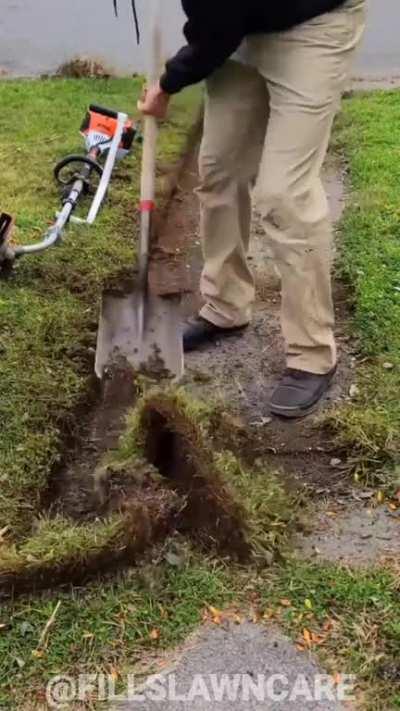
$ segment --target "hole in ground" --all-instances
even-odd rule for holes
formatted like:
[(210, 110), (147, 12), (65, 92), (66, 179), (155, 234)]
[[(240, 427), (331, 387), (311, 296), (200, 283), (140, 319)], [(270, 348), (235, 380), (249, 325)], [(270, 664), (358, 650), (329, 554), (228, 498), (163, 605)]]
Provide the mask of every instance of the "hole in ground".
[(153, 408), (146, 409), (142, 420), (146, 434), (145, 443), (145, 452), (146, 458), (170, 484), (179, 496), (185, 497), (186, 505), (177, 522), (177, 530), (182, 533), (188, 535), (204, 547), (214, 547), (221, 552), (228, 553), (243, 561), (249, 559), (251, 551), (245, 535), (246, 525), (243, 512), (239, 504), (234, 501), (213, 461), (212, 456), (199, 441), (193, 426), (177, 417), (176, 413), (168, 413), (168, 407), (164, 404), (163, 411)]

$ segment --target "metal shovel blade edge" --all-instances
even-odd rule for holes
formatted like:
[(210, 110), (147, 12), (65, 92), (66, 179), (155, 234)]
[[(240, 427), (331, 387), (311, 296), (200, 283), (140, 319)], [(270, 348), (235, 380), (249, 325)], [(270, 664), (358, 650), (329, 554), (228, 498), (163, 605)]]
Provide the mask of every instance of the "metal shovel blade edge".
[[(112, 367), (113, 363), (125, 360), (134, 370), (180, 378), (184, 371), (183, 341), (179, 297), (164, 298), (148, 294), (144, 297), (139, 291), (125, 295), (103, 295), (97, 342), (95, 370), (97, 376), (102, 379), (108, 367)], [(143, 304), (145, 308), (144, 329), (141, 314)]]

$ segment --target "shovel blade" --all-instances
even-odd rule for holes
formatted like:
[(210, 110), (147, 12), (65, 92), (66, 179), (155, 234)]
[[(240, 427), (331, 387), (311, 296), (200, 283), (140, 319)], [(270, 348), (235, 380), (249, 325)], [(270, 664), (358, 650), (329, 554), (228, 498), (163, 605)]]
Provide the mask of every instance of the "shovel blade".
[[(184, 371), (183, 339), (180, 312), (180, 298), (163, 298), (148, 294), (145, 298), (138, 291), (127, 295), (119, 296), (104, 295), (102, 305), (97, 344), (95, 370), (100, 380), (108, 367), (122, 359), (127, 361), (135, 370), (152, 373), (167, 374), (180, 378)], [(143, 326), (143, 304), (145, 308), (145, 317)]]

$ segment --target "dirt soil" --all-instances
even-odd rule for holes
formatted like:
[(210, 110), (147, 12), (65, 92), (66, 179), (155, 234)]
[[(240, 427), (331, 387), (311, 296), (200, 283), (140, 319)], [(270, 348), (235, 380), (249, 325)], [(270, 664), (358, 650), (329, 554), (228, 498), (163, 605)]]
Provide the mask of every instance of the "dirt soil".
[(115, 448), (124, 428), (126, 414), (136, 401), (137, 391), (132, 370), (123, 363), (110, 370), (101, 386), (96, 386), (97, 394), (93, 408), (82, 416), (81, 422), (70, 447), (66, 449), (64, 456), (64, 465), (54, 473), (45, 497), (44, 505), (51, 514), (60, 513), (77, 521), (92, 519), (98, 515), (98, 502), (95, 490), (95, 480), (93, 476), (105, 453)]

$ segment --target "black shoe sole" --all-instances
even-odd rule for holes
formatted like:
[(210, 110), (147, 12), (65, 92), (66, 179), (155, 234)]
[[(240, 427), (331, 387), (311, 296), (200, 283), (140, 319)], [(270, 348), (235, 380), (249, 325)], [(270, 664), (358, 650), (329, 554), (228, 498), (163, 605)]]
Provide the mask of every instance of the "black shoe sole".
[(301, 419), (306, 417), (311, 414), (313, 414), (320, 404), (324, 397), (325, 392), (315, 403), (306, 408), (293, 408), (293, 411), (286, 408), (281, 408), (270, 405), (269, 410), (271, 414), (282, 419), (288, 420), (293, 419)]
[(248, 327), (248, 323), (246, 325), (229, 329), (222, 329), (213, 332), (209, 332), (202, 340), (195, 344), (190, 345), (186, 345), (184, 339), (184, 352), (187, 353), (193, 352), (201, 349), (210, 345), (214, 345), (218, 341), (222, 339), (230, 338), (241, 335)]

